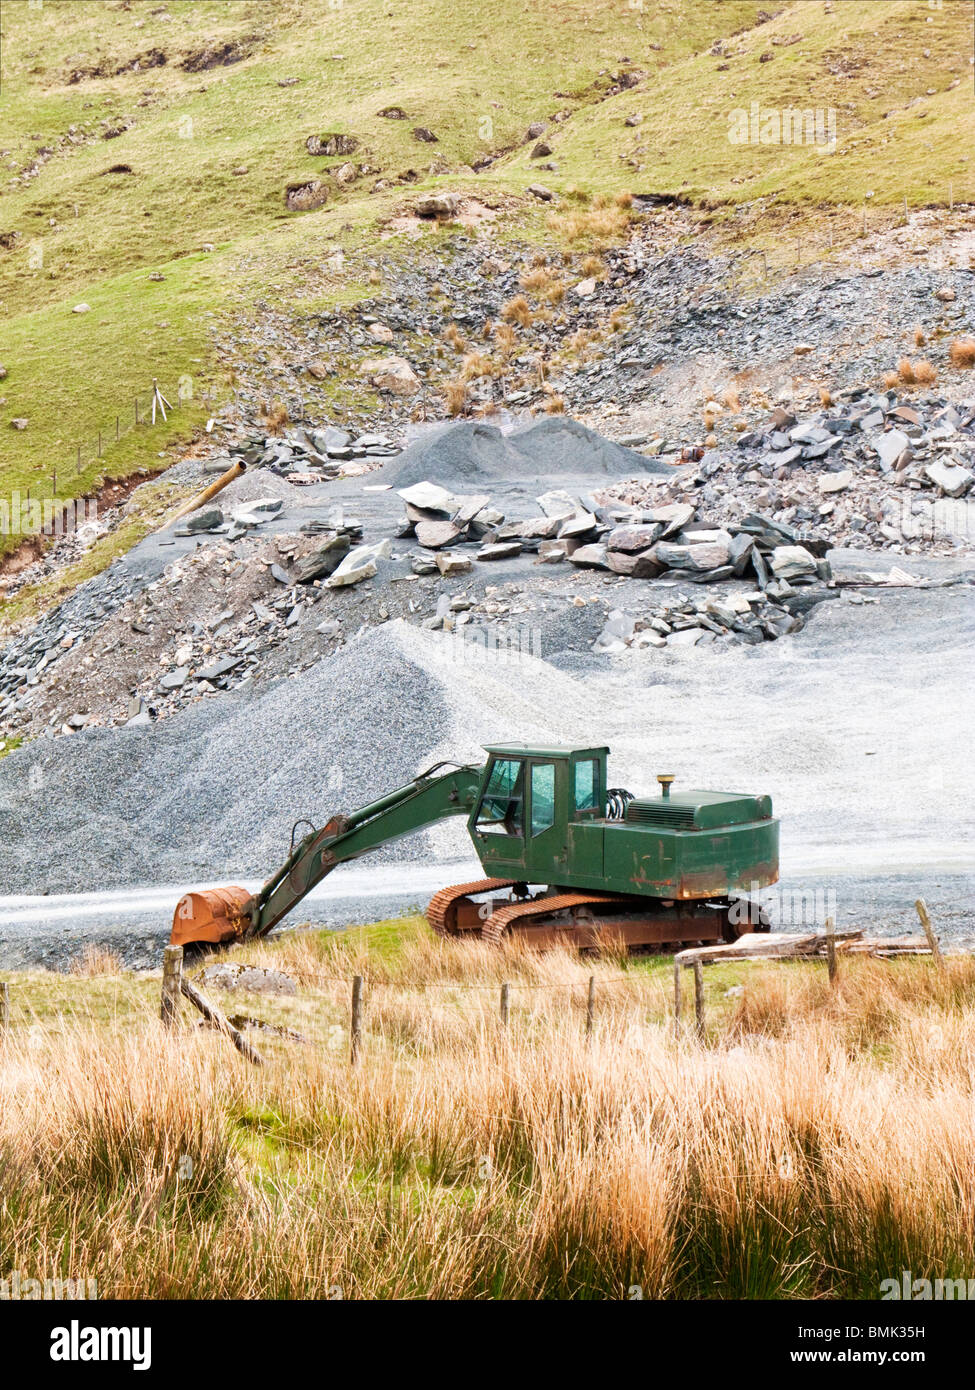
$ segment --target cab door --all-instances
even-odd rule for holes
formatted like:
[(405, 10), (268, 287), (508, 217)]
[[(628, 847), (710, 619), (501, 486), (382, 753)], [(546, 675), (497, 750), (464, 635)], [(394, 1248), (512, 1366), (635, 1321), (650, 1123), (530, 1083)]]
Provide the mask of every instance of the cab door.
[(481, 797), (470, 818), (469, 827), (478, 855), (487, 873), (499, 877), (522, 877), (525, 872), (526, 814), (526, 760), (522, 758), (494, 757), (491, 762)]
[(567, 826), (567, 764), (565, 759), (540, 758), (528, 760), (525, 779), (527, 798), (525, 825), (526, 842), (525, 849), (526, 874), (530, 881), (546, 884), (563, 882), (568, 863)]

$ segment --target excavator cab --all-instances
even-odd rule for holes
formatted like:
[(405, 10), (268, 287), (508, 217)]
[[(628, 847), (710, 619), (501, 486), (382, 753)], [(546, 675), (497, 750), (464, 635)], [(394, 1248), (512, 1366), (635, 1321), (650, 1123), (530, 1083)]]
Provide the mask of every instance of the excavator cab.
[(485, 871), (505, 877), (514, 876), (535, 882), (549, 882), (568, 865), (570, 825), (604, 816), (607, 747), (530, 747), (519, 745), (496, 745), (485, 748), (489, 756), (478, 799), (467, 824)]

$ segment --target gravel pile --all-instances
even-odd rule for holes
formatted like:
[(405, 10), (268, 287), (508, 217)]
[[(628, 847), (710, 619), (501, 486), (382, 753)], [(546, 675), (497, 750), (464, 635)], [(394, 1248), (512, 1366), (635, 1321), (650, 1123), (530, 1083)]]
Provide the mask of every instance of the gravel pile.
[(590, 484), (670, 472), (667, 466), (607, 439), (574, 420), (551, 416), (505, 435), (497, 427), (477, 422), (459, 422), (417, 439), (383, 475), (385, 480), (402, 489), (430, 479), (454, 492), (498, 482), (557, 486), (568, 478), (586, 479)]
[[(613, 783), (652, 793), (654, 773), (671, 766), (685, 785), (768, 791), (789, 823), (789, 850), (801, 842), (844, 843), (914, 838), (956, 840), (970, 821), (955, 730), (970, 693), (972, 606), (966, 593), (943, 590), (937, 658), (942, 676), (935, 696), (928, 678), (933, 649), (920, 654), (913, 638), (923, 596), (908, 591), (889, 594), (866, 627), (846, 600), (824, 604), (793, 644), (767, 643), (739, 651), (732, 667), (722, 643), (694, 653), (667, 652), (651, 671), (636, 653), (624, 653), (616, 671), (579, 677), (524, 652), (488, 657), (461, 638), (425, 633), (396, 621), (354, 639), (330, 660), (260, 693), (237, 693), (195, 707), (151, 728), (85, 731), (66, 741), (36, 740), (0, 761), (0, 878), (8, 892), (70, 891), (164, 882), (263, 877), (286, 856), (293, 821), (304, 815), (321, 825), (331, 812), (359, 807), (441, 758), (481, 760), (481, 745), (490, 741), (608, 742)], [(468, 842), (460, 819), (378, 853), (378, 862), (419, 862), (433, 854), (459, 859)], [(895, 774), (902, 790), (893, 805), (888, 788)], [(891, 700), (890, 670), (897, 671), (897, 699)]]
[(333, 811), (359, 806), (411, 778), (429, 760), (430, 749), (450, 740), (450, 703), (441, 684), (410, 656), (407, 637), (380, 629), (366, 635), (330, 660), (258, 694), (231, 693), (219, 702), (199, 704), (154, 727), (83, 731), (69, 742), (38, 740), (0, 761), (0, 879), (8, 892), (38, 891), (38, 864), (44, 864), (43, 884), (54, 892), (231, 875), (259, 878), (286, 857), (293, 821), (304, 814), (320, 825)]

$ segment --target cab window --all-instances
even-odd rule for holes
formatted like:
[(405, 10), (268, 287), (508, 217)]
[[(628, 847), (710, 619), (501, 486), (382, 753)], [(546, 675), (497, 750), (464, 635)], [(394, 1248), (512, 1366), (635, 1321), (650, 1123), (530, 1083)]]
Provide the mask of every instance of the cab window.
[(598, 811), (599, 787), (598, 768), (597, 761), (593, 759), (584, 759), (574, 763), (574, 804), (576, 813)]
[(521, 836), (524, 830), (524, 764), (522, 759), (498, 759), (493, 763), (486, 788), (479, 803), (475, 826), (479, 833), (491, 833)]
[(531, 833), (533, 837), (554, 825), (555, 819), (555, 765), (552, 763), (532, 764), (531, 771)]

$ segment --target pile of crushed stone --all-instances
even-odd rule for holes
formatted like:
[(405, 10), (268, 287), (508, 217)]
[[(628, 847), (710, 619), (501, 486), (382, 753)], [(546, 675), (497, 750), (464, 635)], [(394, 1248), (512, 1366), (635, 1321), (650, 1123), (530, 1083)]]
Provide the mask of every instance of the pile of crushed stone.
[(601, 436), (575, 420), (551, 415), (505, 434), (498, 427), (479, 422), (460, 421), (425, 435), (411, 444), (383, 474), (384, 480), (401, 489), (429, 479), (454, 492), (499, 482), (559, 485), (570, 479), (584, 479), (590, 487), (616, 480), (673, 472), (669, 466)]
[[(485, 742), (609, 743), (612, 783), (652, 796), (656, 772), (674, 769), (683, 785), (767, 792), (790, 824), (790, 843), (810, 837), (832, 842), (839, 823), (846, 838), (895, 839), (906, 834), (957, 836), (964, 772), (952, 752), (952, 719), (930, 720), (929, 652), (919, 659), (912, 633), (912, 594), (892, 597), (889, 618), (872, 623), (867, 641), (852, 609), (840, 603), (800, 634), (794, 654), (782, 655), (783, 643), (747, 649), (751, 678), (730, 681), (728, 664), (713, 647), (688, 665), (676, 653), (650, 677), (642, 664), (601, 676), (559, 670), (530, 654), (489, 659), (461, 642), (395, 620), (359, 635), (329, 659), (271, 687), (252, 688), (199, 704), (151, 727), (84, 730), (69, 741), (34, 739), (0, 761), (0, 880), (8, 893), (87, 891), (154, 884), (262, 878), (282, 862), (299, 816), (321, 826), (332, 813), (360, 808), (442, 758), (481, 761)], [(941, 631), (942, 707), (960, 711), (970, 691), (971, 661), (961, 659), (973, 617), (961, 595), (944, 591), (953, 619)], [(390, 863), (471, 856), (463, 821), (452, 821), (379, 850), (370, 860)], [(888, 780), (862, 752), (917, 737), (924, 730), (901, 804), (890, 806)], [(898, 663), (898, 701), (890, 706), (890, 661)], [(835, 700), (848, 710), (841, 722), (823, 716)], [(943, 769), (944, 785), (930, 782), (931, 766)]]

